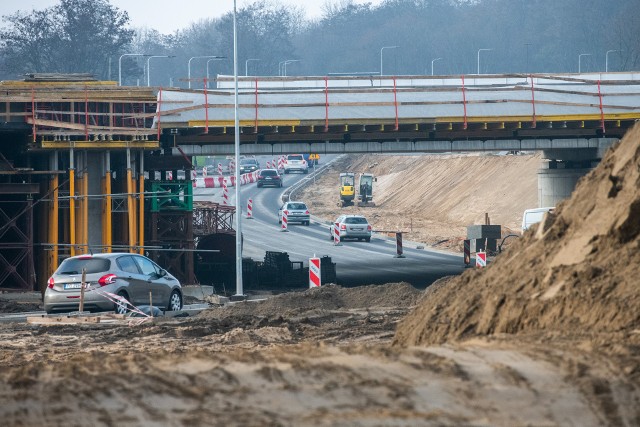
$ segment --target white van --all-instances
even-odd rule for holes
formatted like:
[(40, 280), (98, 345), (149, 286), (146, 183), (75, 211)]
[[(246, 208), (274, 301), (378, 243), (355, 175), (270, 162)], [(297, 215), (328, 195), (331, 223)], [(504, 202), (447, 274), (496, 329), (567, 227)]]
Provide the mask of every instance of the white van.
[(522, 230), (523, 232), (530, 228), (532, 225), (542, 221), (543, 217), (544, 217), (545, 213), (554, 211), (555, 207), (543, 207), (541, 208), (528, 209), (524, 211), (522, 222)]

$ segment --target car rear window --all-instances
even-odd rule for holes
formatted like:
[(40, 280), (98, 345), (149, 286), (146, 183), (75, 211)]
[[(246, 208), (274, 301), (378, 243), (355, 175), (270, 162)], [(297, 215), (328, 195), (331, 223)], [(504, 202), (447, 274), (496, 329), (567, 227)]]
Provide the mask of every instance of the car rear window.
[(349, 217), (351, 218), (346, 218), (345, 221), (346, 224), (367, 224), (367, 220), (365, 218), (361, 217)]
[(253, 165), (257, 164), (257, 161), (253, 159), (242, 159), (244, 160), (240, 160), (240, 164), (247, 165)]
[(266, 176), (273, 176), (278, 174), (277, 171), (273, 170), (263, 170), (261, 173), (261, 175)]
[(105, 272), (110, 270), (110, 262), (108, 259), (100, 258), (91, 258), (68, 258), (62, 262), (57, 271), (58, 274), (81, 274), (83, 269), (85, 269), (87, 274)]
[(303, 203), (291, 203), (288, 205), (289, 209), (302, 210), (306, 209), (307, 208), (305, 204)]
[(299, 160), (299, 161), (303, 160), (303, 156), (301, 155), (289, 155), (288, 158), (288, 160)]

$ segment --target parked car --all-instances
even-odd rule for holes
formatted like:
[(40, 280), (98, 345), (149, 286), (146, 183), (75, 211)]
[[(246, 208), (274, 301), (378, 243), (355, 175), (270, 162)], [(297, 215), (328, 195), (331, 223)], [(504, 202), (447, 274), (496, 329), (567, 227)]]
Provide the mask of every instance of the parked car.
[(544, 207), (540, 208), (536, 208), (530, 209), (525, 210), (523, 214), (522, 225), (522, 230), (523, 232), (530, 228), (534, 224), (541, 222), (547, 212), (553, 212), (556, 207)]
[(306, 204), (302, 202), (294, 201), (290, 201), (285, 203), (279, 208), (278, 213), (278, 223), (281, 224), (282, 222), (283, 213), (286, 209), (287, 213), (287, 223), (297, 222), (308, 226), (310, 223), (310, 213)]
[(128, 308), (123, 305), (115, 303), (107, 298), (103, 292), (107, 292), (124, 297), (134, 305), (150, 305), (150, 291), (153, 305), (171, 311), (181, 310), (183, 303), (183, 297), (180, 282), (172, 275), (145, 256), (128, 253), (102, 253), (93, 255), (81, 255), (68, 258), (64, 260), (49, 279), (44, 296), (44, 308), (47, 313), (78, 310), (82, 283), (82, 273), (85, 269), (84, 311), (107, 311), (114, 310), (120, 314), (125, 314)]
[(338, 223), (339, 233), (340, 240), (347, 239), (365, 240), (370, 243), (372, 232), (372, 227), (364, 216), (358, 215), (340, 215), (331, 225), (329, 230), (330, 236), (330, 240), (334, 240), (335, 232), (335, 224)]
[(258, 160), (254, 158), (244, 158), (239, 160), (239, 173), (241, 174), (253, 172), (259, 169), (260, 167)]
[(272, 186), (279, 187), (283, 187), (283, 181), (281, 176), (276, 169), (262, 169), (259, 173), (257, 179), (257, 187)]
[(303, 155), (301, 154), (288, 154), (284, 166), (284, 173), (287, 174), (292, 172), (297, 171), (307, 174), (308, 172), (308, 164)]

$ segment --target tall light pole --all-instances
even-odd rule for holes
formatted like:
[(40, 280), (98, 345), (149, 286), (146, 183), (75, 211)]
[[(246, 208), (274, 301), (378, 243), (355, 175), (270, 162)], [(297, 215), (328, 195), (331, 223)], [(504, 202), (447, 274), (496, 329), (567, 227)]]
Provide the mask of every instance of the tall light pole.
[(206, 63), (206, 72), (207, 86), (207, 90), (209, 86), (209, 63), (212, 61), (226, 59), (226, 57), (215, 57), (217, 58), (208, 59)]
[(241, 202), (239, 166), (240, 141), (239, 128), (238, 103), (238, 65), (237, 42), (236, 5), (236, 0), (234, 0), (233, 15), (233, 39), (234, 61), (234, 143), (235, 161), (235, 189), (236, 209), (234, 217), (236, 225), (235, 229), (236, 233), (235, 241), (236, 245), (236, 296), (240, 298), (244, 297), (243, 288), (242, 261), (242, 239), (241, 216)]
[(119, 77), (118, 82), (120, 87), (122, 84), (122, 79), (121, 66), (122, 58), (126, 56), (149, 56), (145, 54), (132, 53), (128, 53), (126, 54), (122, 54), (119, 58), (118, 63)]
[(283, 76), (287, 76), (287, 72), (286, 70), (287, 64), (301, 61), (299, 60), (288, 60), (284, 62), (283, 67)]
[(146, 68), (147, 72), (147, 86), (150, 86), (150, 59), (153, 58), (172, 58), (176, 56), (174, 55), (170, 55), (172, 56), (166, 55), (149, 55), (147, 59), (147, 64)]
[(605, 61), (605, 72), (608, 72), (608, 57), (609, 53), (616, 52), (623, 52), (620, 50), (608, 50), (607, 52), (606, 50)]
[(284, 70), (287, 63), (298, 61), (299, 60), (295, 60), (289, 59), (288, 60), (280, 61), (278, 65), (279, 65), (279, 69), (278, 74), (280, 76), (286, 75), (287, 74), (283, 74), (283, 70)]
[(581, 73), (581, 60), (583, 56), (591, 56), (591, 54), (589, 53), (581, 53), (583, 54), (579, 54), (579, 68), (578, 73)]
[(433, 77), (434, 73), (434, 62), (435, 62), (442, 59), (442, 58), (438, 57), (440, 58), (436, 58), (431, 61), (431, 74)]
[(380, 49), (380, 74), (382, 77), (383, 73), (383, 50), (386, 49), (394, 49), (400, 47), (398, 46), (385, 46)]
[(480, 71), (480, 52), (483, 51), (491, 51), (494, 49), (490, 48), (482, 48), (477, 50), (477, 73), (478, 75), (481, 74)]
[(223, 58), (225, 57), (216, 56), (212, 55), (210, 56), (199, 56), (191, 57), (188, 62), (188, 87), (190, 90), (191, 86), (191, 75), (190, 68), (191, 62), (193, 59), (212, 58)]
[(248, 63), (251, 61), (260, 61), (260, 59), (254, 58), (250, 58), (245, 61), (245, 76), (248, 76)]

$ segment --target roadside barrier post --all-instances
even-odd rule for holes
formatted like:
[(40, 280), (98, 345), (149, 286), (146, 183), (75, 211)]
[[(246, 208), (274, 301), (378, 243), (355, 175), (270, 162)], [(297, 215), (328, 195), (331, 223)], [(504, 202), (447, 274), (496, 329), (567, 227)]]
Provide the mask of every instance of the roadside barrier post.
[(320, 258), (317, 258), (314, 253), (314, 257), (309, 259), (309, 288), (315, 288), (321, 286), (321, 263)]
[(341, 245), (340, 238), (340, 227), (339, 229), (340, 224), (339, 223), (335, 223), (334, 226), (334, 246), (336, 246)]
[(403, 254), (402, 233), (403, 232), (396, 232), (396, 253), (395, 258), (406, 258)]
[(281, 231), (284, 232), (288, 232), (287, 226), (288, 218), (288, 212), (287, 210), (283, 210), (282, 219), (282, 224)]
[(228, 186), (227, 188), (226, 180), (224, 180), (222, 181), (223, 185), (223, 205), (225, 205), (225, 206), (229, 205), (228, 200), (229, 202)]
[(202, 168), (202, 173), (203, 177), (206, 177), (207, 175), (207, 170), (206, 166)]
[(222, 163), (218, 163), (218, 175), (221, 176), (223, 175)]
[(481, 268), (487, 267), (486, 266), (486, 252), (477, 252), (476, 255), (476, 267)]
[(465, 238), (464, 243), (464, 261), (465, 267), (469, 267), (471, 262), (470, 255), (470, 240)]
[(248, 199), (247, 210), (247, 214), (246, 218), (249, 219), (253, 219), (252, 210), (252, 199)]

